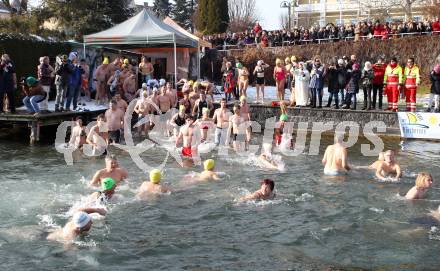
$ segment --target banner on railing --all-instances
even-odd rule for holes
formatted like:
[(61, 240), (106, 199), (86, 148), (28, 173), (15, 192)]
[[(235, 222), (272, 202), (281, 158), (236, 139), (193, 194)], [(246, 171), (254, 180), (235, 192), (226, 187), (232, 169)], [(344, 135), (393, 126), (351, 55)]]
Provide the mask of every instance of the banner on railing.
[(440, 139), (440, 114), (436, 113), (407, 112), (399, 112), (398, 114), (399, 124), (402, 138), (409, 138), (432, 139)]

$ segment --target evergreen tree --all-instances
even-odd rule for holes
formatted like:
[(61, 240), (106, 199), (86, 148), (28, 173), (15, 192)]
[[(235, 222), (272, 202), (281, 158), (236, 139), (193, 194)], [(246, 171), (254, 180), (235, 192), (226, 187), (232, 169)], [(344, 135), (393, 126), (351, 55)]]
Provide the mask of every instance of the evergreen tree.
[(206, 32), (207, 28), (208, 16), (208, 6), (209, 0), (199, 0), (195, 18), (194, 17), (196, 24), (196, 28), (197, 28), (199, 32)]
[(84, 35), (90, 34), (96, 32), (101, 31), (113, 25), (121, 22), (132, 16), (133, 11), (130, 7), (130, 0), (99, 0), (101, 1), (89, 0), (61, 1), (56, 0), (43, 0), (38, 10), (38, 14), (44, 19), (55, 19), (60, 29), (62, 29), (64, 36), (81, 41)]
[(171, 5), (169, 1), (170, 0), (155, 0), (153, 6), (153, 10), (156, 14), (158, 17), (163, 18), (170, 15), (171, 9)]
[(226, 32), (229, 23), (228, 4), (228, 0), (210, 0), (208, 6), (208, 11), (207, 16), (208, 16), (206, 28), (206, 33), (210, 34), (217, 33), (222, 33)]
[(172, 11), (171, 9), (171, 14), (174, 21), (175, 21), (182, 27), (186, 29), (190, 29), (192, 24), (191, 20), (192, 18), (192, 13), (190, 9), (189, 2), (186, 1), (188, 0), (175, 0), (175, 6), (174, 4)]

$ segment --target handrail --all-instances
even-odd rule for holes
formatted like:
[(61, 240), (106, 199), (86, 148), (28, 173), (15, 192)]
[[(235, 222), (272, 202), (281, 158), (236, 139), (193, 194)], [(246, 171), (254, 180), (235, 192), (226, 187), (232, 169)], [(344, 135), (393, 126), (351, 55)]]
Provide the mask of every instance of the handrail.
[[(357, 38), (354, 36), (347, 37), (341, 37), (318, 39), (296, 40), (282, 41), (280, 46), (276, 46), (264, 47), (267, 48), (275, 48), (287, 46), (297, 45), (301, 45), (313, 43), (317, 43), (319, 44), (327, 42), (338, 42), (342, 40), (347, 41), (351, 40), (355, 40)], [(359, 36), (359, 40), (375, 40), (380, 39), (382, 40), (398, 38), (403, 38), (407, 36), (415, 36), (439, 34), (440, 37), (440, 31), (432, 31), (428, 32), (423, 32), (398, 33), (386, 33), (379, 35), (375, 35), (371, 34), (366, 36)], [(261, 43), (253, 43), (251, 44), (236, 45), (230, 44), (219, 45), (215, 48), (223, 48), (219, 50), (220, 52), (236, 50), (242, 50), (246, 47), (261, 47)]]

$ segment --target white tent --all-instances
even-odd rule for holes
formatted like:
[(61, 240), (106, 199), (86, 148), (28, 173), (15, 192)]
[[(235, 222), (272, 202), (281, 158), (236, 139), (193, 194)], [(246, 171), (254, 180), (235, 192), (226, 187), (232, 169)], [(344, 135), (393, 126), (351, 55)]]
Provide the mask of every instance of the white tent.
[(177, 47), (185, 47), (198, 48), (198, 40), (186, 35), (160, 20), (148, 9), (144, 9), (135, 16), (109, 29), (93, 34), (84, 36), (84, 47), (96, 45), (107, 46), (111, 48), (128, 50), (141, 47), (147, 48), (150, 47), (162, 48), (167, 47), (174, 47), (174, 78), (177, 83)]

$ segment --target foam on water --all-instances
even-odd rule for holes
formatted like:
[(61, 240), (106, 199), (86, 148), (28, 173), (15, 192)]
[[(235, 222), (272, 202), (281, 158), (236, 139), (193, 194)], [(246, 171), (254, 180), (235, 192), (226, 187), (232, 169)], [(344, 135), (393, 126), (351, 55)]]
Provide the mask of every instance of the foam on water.
[(377, 208), (373, 207), (370, 207), (369, 210), (376, 213), (381, 214), (384, 212), (384, 209)]

